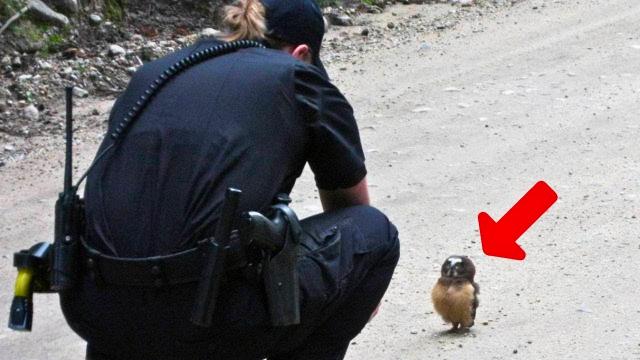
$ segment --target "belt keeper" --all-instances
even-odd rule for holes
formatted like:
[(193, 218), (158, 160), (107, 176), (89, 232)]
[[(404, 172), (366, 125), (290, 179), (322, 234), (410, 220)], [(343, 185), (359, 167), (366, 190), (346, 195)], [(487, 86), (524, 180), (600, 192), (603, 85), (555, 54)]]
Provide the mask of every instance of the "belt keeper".
[(98, 258), (88, 257), (86, 260), (85, 264), (88, 272), (89, 277), (95, 284), (99, 286), (104, 285), (104, 281), (100, 273), (99, 269)]
[(160, 288), (164, 285), (166, 284), (166, 280), (163, 274), (162, 268), (160, 263), (155, 263), (151, 268), (151, 273), (154, 277), (155, 278), (153, 284), (156, 288)]

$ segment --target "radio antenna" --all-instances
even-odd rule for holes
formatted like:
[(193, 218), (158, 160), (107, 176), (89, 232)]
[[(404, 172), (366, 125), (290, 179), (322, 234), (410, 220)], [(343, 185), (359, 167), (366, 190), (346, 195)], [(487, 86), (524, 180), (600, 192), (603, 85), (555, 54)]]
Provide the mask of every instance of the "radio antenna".
[(73, 107), (73, 86), (65, 87), (66, 97), (66, 148), (65, 161), (64, 184), (64, 191), (70, 190), (72, 186), (72, 175), (73, 170), (72, 166), (73, 148), (73, 115), (72, 111)]

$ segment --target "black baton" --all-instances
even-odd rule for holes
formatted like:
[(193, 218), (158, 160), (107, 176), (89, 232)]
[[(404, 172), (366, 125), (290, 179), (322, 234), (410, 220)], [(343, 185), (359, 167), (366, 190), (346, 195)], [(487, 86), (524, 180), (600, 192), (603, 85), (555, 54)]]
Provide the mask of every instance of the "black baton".
[(226, 192), (222, 210), (221, 216), (216, 227), (214, 238), (206, 241), (204, 245), (205, 257), (206, 255), (205, 265), (199, 282), (194, 306), (191, 317), (191, 321), (196, 325), (204, 327), (210, 327), (215, 309), (216, 301), (224, 272), (224, 266), (227, 249), (235, 215), (238, 207), (241, 191), (230, 187)]

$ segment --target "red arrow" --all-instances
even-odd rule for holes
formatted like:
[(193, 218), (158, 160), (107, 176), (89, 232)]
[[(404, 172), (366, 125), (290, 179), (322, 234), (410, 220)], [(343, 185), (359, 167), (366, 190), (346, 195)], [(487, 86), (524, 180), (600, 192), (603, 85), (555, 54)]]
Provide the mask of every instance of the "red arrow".
[(483, 252), (487, 255), (518, 260), (523, 260), (526, 255), (522, 248), (515, 243), (519, 237), (532, 225), (554, 204), (558, 197), (554, 190), (543, 181), (539, 181), (496, 223), (487, 213), (483, 212), (478, 215), (478, 219)]

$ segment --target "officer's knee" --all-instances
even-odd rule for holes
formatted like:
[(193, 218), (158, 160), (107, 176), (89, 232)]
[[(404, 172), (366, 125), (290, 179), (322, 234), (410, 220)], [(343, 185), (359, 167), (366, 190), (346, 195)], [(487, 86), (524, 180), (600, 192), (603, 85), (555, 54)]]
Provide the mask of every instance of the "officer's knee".
[(361, 230), (365, 232), (365, 236), (371, 236), (378, 239), (377, 250), (386, 258), (397, 261), (400, 254), (400, 245), (398, 231), (394, 224), (390, 221), (386, 215), (377, 208), (370, 206), (358, 206), (356, 210), (359, 218), (363, 219), (364, 223), (360, 225)]

